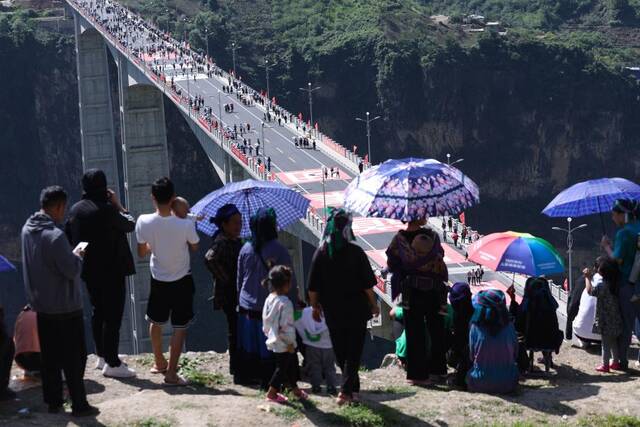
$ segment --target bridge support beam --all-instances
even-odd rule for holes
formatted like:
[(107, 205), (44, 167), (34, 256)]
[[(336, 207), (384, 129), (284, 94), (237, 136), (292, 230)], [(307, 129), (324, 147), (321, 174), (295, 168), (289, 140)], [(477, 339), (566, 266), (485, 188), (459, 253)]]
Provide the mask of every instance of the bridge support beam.
[(107, 47), (101, 35), (95, 30), (91, 29), (83, 31), (79, 16), (74, 17), (75, 25), (77, 76), (78, 80), (79, 108), (83, 170), (94, 168), (102, 169), (106, 174), (109, 187), (118, 193), (120, 192), (113, 114), (107, 57)]
[[(118, 74), (124, 178), (125, 198), (128, 207), (134, 217), (155, 211), (150, 194), (150, 189), (153, 182), (160, 177), (169, 175), (170, 168), (167, 145), (163, 94), (154, 86), (138, 84), (131, 80), (127, 68), (132, 66), (124, 55), (120, 54), (118, 58)], [(130, 296), (128, 313), (132, 318), (133, 331), (132, 338), (133, 352), (151, 351), (151, 347), (145, 315), (149, 292), (150, 273), (148, 260), (137, 258), (136, 267), (137, 273), (130, 283)], [(132, 239), (132, 251), (136, 254), (134, 238)]]
[(299, 296), (302, 300), (306, 300), (306, 278), (303, 265), (302, 248), (302, 241), (296, 236), (284, 230), (279, 232), (279, 236), (278, 239), (288, 250), (292, 260), (292, 266), (297, 282), (299, 290)]

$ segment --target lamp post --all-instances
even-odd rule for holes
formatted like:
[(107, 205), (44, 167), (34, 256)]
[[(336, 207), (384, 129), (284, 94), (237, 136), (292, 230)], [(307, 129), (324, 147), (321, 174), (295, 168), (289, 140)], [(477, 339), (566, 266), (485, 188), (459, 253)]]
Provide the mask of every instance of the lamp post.
[(266, 96), (268, 103), (270, 99), (270, 85), (269, 72), (269, 68), (274, 66), (276, 64), (274, 63), (270, 64), (268, 60), (269, 59), (265, 59), (265, 63), (266, 83)]
[(449, 153), (446, 154), (447, 160), (447, 162), (448, 166), (452, 166), (463, 161), (465, 160), (462, 158), (458, 159), (453, 162), (451, 162), (450, 157), (451, 159), (451, 154)]
[(573, 288), (572, 259), (573, 236), (573, 232), (580, 229), (587, 227), (587, 224), (582, 224), (576, 227), (572, 227), (572, 218), (568, 216), (567, 221), (568, 225), (566, 229), (559, 227), (552, 227), (553, 230), (565, 232), (567, 235), (567, 248), (569, 269), (568, 280), (569, 291)]
[(264, 131), (266, 129), (272, 128), (271, 126), (267, 126), (264, 122), (261, 122), (261, 137), (263, 142), (263, 146), (262, 150), (263, 156), (266, 160), (266, 141)]
[(366, 119), (362, 119), (357, 117), (355, 119), (358, 121), (365, 122), (366, 124), (367, 140), (367, 149), (369, 164), (372, 164), (371, 144), (370, 133), (370, 123), (376, 120), (382, 118), (379, 116), (377, 116), (372, 119), (370, 119), (370, 114), (367, 110), (366, 115)]
[(206, 56), (207, 62), (209, 59), (209, 33), (208, 28), (205, 28), (206, 47)]
[(320, 87), (316, 87), (312, 88), (312, 86), (311, 82), (308, 82), (307, 88), (299, 88), (300, 90), (308, 93), (309, 101), (309, 111), (310, 123), (310, 127), (314, 126), (313, 118), (312, 105), (312, 93), (315, 91), (320, 89)]
[(240, 47), (237, 46), (235, 42), (232, 42), (231, 44), (232, 56), (232, 60), (233, 70), (234, 78), (236, 75), (236, 50), (240, 48)]

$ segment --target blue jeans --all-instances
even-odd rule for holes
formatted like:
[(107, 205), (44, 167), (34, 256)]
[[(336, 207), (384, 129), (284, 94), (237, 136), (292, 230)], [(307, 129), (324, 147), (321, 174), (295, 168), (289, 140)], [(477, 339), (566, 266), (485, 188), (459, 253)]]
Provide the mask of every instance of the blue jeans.
[(622, 333), (618, 338), (618, 349), (621, 366), (626, 367), (628, 366), (628, 350), (630, 346), (633, 331), (638, 313), (639, 315), (637, 306), (630, 302), (631, 297), (634, 295), (636, 286), (627, 283), (620, 286), (619, 293), (619, 299), (621, 312), (623, 320), (623, 329)]

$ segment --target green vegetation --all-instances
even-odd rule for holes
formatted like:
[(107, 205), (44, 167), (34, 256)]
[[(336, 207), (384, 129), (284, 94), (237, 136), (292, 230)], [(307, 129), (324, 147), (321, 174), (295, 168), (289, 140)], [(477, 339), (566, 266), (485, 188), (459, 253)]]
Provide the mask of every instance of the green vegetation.
[(171, 420), (163, 420), (153, 417), (149, 417), (126, 425), (129, 427), (172, 427), (174, 424)]
[(353, 427), (383, 427), (387, 425), (394, 425), (392, 424), (388, 424), (382, 416), (376, 413), (371, 409), (364, 405), (348, 405), (338, 410), (336, 415), (340, 418), (343, 424)]
[(634, 416), (622, 415), (614, 415), (610, 414), (605, 416), (599, 415), (590, 416), (579, 420), (578, 425), (586, 427), (640, 427), (640, 418)]
[(202, 368), (202, 366), (205, 361), (204, 359), (197, 357), (191, 357), (183, 356), (180, 361), (180, 373), (194, 386), (211, 388), (217, 385), (221, 385), (225, 384), (225, 379), (221, 374), (208, 371)]

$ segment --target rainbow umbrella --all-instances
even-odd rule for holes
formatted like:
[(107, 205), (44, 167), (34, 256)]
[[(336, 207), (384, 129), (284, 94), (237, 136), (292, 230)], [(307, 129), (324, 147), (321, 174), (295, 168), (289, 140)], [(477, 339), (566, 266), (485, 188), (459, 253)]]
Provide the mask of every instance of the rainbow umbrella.
[(512, 272), (532, 276), (538, 276), (562, 273), (564, 269), (564, 264), (561, 257), (553, 246), (545, 240), (527, 233), (508, 231), (500, 233), (494, 233), (486, 236), (471, 245), (468, 251), (468, 259), (496, 271)]

